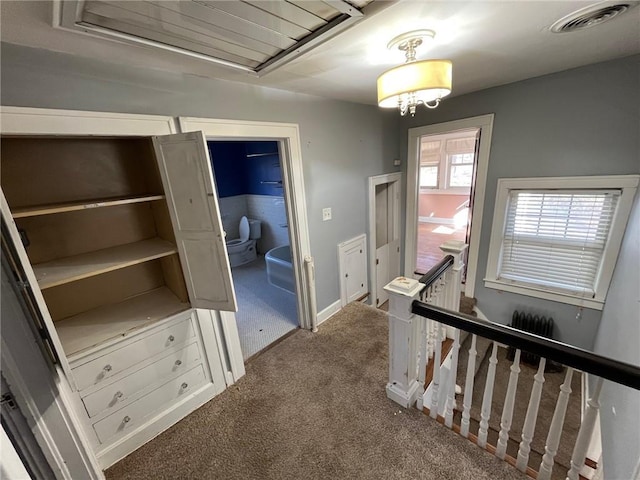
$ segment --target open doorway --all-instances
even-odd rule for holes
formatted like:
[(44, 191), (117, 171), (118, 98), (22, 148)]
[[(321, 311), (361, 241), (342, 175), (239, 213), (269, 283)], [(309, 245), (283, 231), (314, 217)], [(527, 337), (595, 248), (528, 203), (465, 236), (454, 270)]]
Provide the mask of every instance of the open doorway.
[[(301, 329), (312, 329), (316, 324), (315, 281), (313, 277), (313, 259), (311, 255), (301, 150), (299, 130), (296, 124), (256, 121), (187, 117), (178, 117), (181, 131), (202, 131), (208, 141), (276, 141), (278, 148), (288, 226), (292, 263), (297, 301), (297, 316)], [(218, 311), (216, 320), (225, 336), (227, 353), (229, 351), (232, 378), (228, 378), (229, 383), (241, 377), (245, 371), (242, 350), (237, 330), (236, 312)]]
[[(469, 245), (466, 263), (467, 270), (463, 287), (466, 296), (470, 297), (474, 295), (480, 237), (493, 122), (494, 114), (480, 116), (409, 129), (407, 169), (406, 225), (404, 276), (419, 277), (417, 270), (419, 229), (421, 224), (432, 232), (439, 227), (441, 237), (435, 237), (434, 244), (438, 246), (448, 240), (452, 240), (451, 235), (463, 236)], [(459, 189), (461, 183), (467, 183), (471, 174), (471, 189), (465, 196), (469, 201), (449, 202), (446, 209), (440, 218), (434, 210), (425, 209), (421, 211), (419, 200), (421, 193), (426, 190), (440, 190), (440, 186), (448, 185)], [(452, 140), (449, 162), (442, 167), (439, 160), (435, 169), (435, 157), (428, 157), (437, 150), (435, 145), (428, 145), (432, 138)], [(451, 134), (460, 134), (462, 138), (470, 132), (476, 132), (476, 140), (473, 144), (473, 155), (455, 149), (468, 149), (472, 142), (457, 142), (455, 136), (446, 137)], [(456, 215), (460, 224), (467, 214), (471, 219), (464, 228), (455, 229)], [(446, 218), (446, 223), (433, 226), (433, 223), (419, 221), (429, 219), (433, 222)], [(425, 145), (425, 156), (422, 155), (423, 138)], [(447, 157), (446, 140), (444, 157)], [(442, 253), (435, 252), (441, 260)], [(471, 166), (471, 156), (473, 156), (473, 166)], [(438, 188), (432, 188), (437, 182)], [(430, 165), (429, 158), (433, 159)]]
[(472, 218), (470, 207), (475, 168), (477, 163), (477, 146), (480, 128), (472, 128), (442, 134), (424, 135), (420, 137), (419, 165), (418, 218), (417, 245), (414, 274), (422, 275), (426, 273), (442, 259), (440, 245), (451, 240), (467, 242)]
[(218, 194), (220, 210), (238, 308), (236, 319), (243, 359), (247, 360), (290, 332), (299, 327), (294, 276), (292, 265), (285, 196), (278, 145), (277, 141), (207, 141)]

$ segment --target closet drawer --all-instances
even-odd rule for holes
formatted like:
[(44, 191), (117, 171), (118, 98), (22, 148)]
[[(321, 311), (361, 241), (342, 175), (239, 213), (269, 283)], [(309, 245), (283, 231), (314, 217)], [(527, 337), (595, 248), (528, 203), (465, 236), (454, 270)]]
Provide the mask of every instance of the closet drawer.
[(201, 359), (200, 352), (197, 342), (192, 344), (161, 359), (101, 389), (82, 398), (84, 404), (88, 414), (92, 417), (106, 410), (117, 408), (137, 393), (148, 387), (176, 374), (185, 372)]
[(195, 336), (193, 317), (189, 317), (164, 329), (143, 337), (138, 337), (125, 345), (102, 356), (72, 369), (79, 391), (88, 387), (99, 383), (145, 360), (173, 347), (181, 345)]
[(200, 364), (183, 375), (170, 381), (153, 391), (93, 425), (93, 427), (100, 442), (105, 443), (115, 436), (120, 436), (130, 432), (143, 425), (146, 419), (166, 406), (187, 397), (192, 392), (196, 390), (205, 383), (206, 377), (202, 365)]

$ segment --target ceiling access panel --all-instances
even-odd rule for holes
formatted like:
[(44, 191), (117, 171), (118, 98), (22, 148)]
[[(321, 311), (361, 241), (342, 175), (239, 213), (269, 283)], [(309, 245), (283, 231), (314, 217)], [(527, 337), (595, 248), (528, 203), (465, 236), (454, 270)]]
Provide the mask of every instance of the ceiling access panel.
[(124, 1), (100, 0), (81, 1), (75, 0), (57, 0), (54, 4), (54, 26), (122, 42), (144, 44), (209, 61), (229, 67), (246, 71), (261, 76), (287, 63), (333, 37), (364, 17), (361, 9), (373, 0), (336, 1), (294, 0), (281, 1), (251, 0), (179, 0)]

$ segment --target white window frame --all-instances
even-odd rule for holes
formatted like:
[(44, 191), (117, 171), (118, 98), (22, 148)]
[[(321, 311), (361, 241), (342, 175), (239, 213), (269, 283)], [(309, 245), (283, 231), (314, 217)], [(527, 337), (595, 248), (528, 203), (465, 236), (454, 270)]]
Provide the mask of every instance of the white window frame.
[[(503, 178), (498, 180), (486, 275), (484, 281), (485, 287), (598, 310), (603, 309), (610, 283), (639, 181), (640, 175), (621, 175), (616, 176), (554, 177), (532, 178)], [(602, 262), (595, 283), (595, 294), (593, 298), (585, 298), (573, 294), (547, 290), (542, 286), (516, 284), (499, 279), (498, 277), (509, 195), (511, 190), (538, 190), (556, 189), (561, 190), (618, 189), (622, 190), (612, 222), (608, 240), (605, 246)]]
[(439, 139), (441, 143), (439, 151), (437, 154), (439, 158), (438, 161), (423, 161), (419, 146), (418, 154), (419, 162), (418, 175), (420, 172), (420, 168), (428, 166), (438, 166), (438, 177), (437, 186), (433, 187), (429, 186), (420, 186), (418, 180), (418, 186), (421, 193), (432, 193), (452, 195), (466, 195), (470, 193), (471, 186), (466, 187), (450, 186), (450, 175), (452, 166), (451, 161), (451, 156), (458, 154), (473, 154), (474, 159), (471, 164), (475, 164), (475, 150), (468, 152), (448, 151), (446, 144), (448, 140), (470, 137), (468, 129), (464, 128), (459, 132), (447, 132)]
[(442, 167), (440, 162), (424, 162), (426, 163), (421, 163), (419, 167), (420, 174), (422, 176), (421, 169), (425, 167), (434, 167), (437, 169), (436, 180), (436, 186), (426, 186), (420, 185), (419, 188), (423, 191), (436, 192), (440, 190), (441, 182), (441, 175)]
[[(469, 190), (472, 186), (471, 184), (468, 186), (451, 186), (451, 176), (454, 166), (462, 166), (469, 165), (473, 168), (475, 161), (475, 150), (474, 152), (456, 153), (446, 153), (446, 163), (447, 167), (446, 176), (446, 189), (453, 190), (465, 189), (465, 191)], [(452, 157), (456, 155), (471, 155), (471, 161), (455, 164), (454, 165)], [(471, 180), (473, 183), (473, 178)]]

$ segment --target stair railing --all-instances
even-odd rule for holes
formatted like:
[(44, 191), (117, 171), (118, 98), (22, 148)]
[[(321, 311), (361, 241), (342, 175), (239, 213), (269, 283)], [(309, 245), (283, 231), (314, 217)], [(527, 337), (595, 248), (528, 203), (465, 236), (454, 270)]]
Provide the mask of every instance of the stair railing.
[[(406, 407), (415, 405), (442, 423), (534, 478), (541, 480), (550, 480), (559, 445), (571, 392), (571, 382), (575, 370), (596, 376), (594, 386), (586, 405), (566, 476), (567, 480), (577, 480), (584, 470), (588, 447), (597, 421), (600, 395), (604, 379), (640, 390), (640, 368), (553, 340), (456, 312), (451, 306), (438, 305), (420, 300), (420, 295), (425, 286), (418, 286), (411, 291), (390, 290), (390, 302), (389, 315), (390, 329), (400, 321), (413, 326), (405, 331), (404, 345), (414, 345), (424, 332), (418, 327), (427, 321), (435, 323), (436, 337), (434, 348), (431, 398), (427, 400), (419, 380), (422, 376), (415, 378), (415, 392), (409, 390), (406, 396), (407, 402), (397, 402)], [(566, 367), (549, 430), (546, 434), (544, 454), (537, 470), (529, 465), (532, 440), (535, 432), (545, 371), (545, 366), (550, 362), (555, 362)], [(541, 356), (533, 382), (516, 458), (506, 453), (520, 371), (520, 356), (522, 350)], [(442, 326), (469, 332), (472, 336), (459, 426), (452, 423), (455, 410), (455, 381), (457, 374), (458, 333), (453, 334), (454, 344), (449, 364), (440, 362), (439, 346), (442, 339)], [(509, 379), (500, 424), (497, 445), (493, 446), (487, 443), (488, 426), (497, 361), (498, 345), (516, 348), (515, 355), (509, 371)], [(470, 420), (476, 352), (477, 335), (493, 341), (485, 385), (477, 436), (470, 432)], [(422, 374), (421, 359), (429, 360), (427, 356), (421, 356), (416, 349), (407, 356), (393, 349), (401, 344), (390, 342), (390, 358), (403, 359), (408, 362), (415, 358)], [(406, 364), (405, 372), (413, 372), (414, 364)], [(389, 384), (387, 390), (389, 397), (397, 401), (389, 392)], [(394, 377), (390, 368), (390, 384)], [(395, 369), (403, 368), (396, 361)], [(447, 385), (443, 393), (442, 385)]]
[[(462, 259), (467, 246), (464, 242), (451, 241), (440, 246), (441, 250), (446, 254), (444, 258), (417, 281), (401, 277), (397, 283), (392, 282), (384, 288), (390, 293), (390, 311), (396, 312), (389, 319), (389, 340), (390, 346), (389, 369), (389, 381), (386, 388), (388, 397), (406, 407), (419, 403), (421, 408), (425, 392), (425, 379), (427, 366), (431, 357), (435, 365), (439, 364), (442, 352), (441, 343), (444, 338), (455, 338), (457, 329), (444, 326), (425, 317), (418, 316), (412, 313), (410, 304), (414, 297), (422, 299), (426, 303), (458, 311), (460, 302), (461, 280), (464, 265)], [(439, 397), (440, 377), (440, 370), (433, 370), (434, 376), (431, 386), (431, 399)]]

